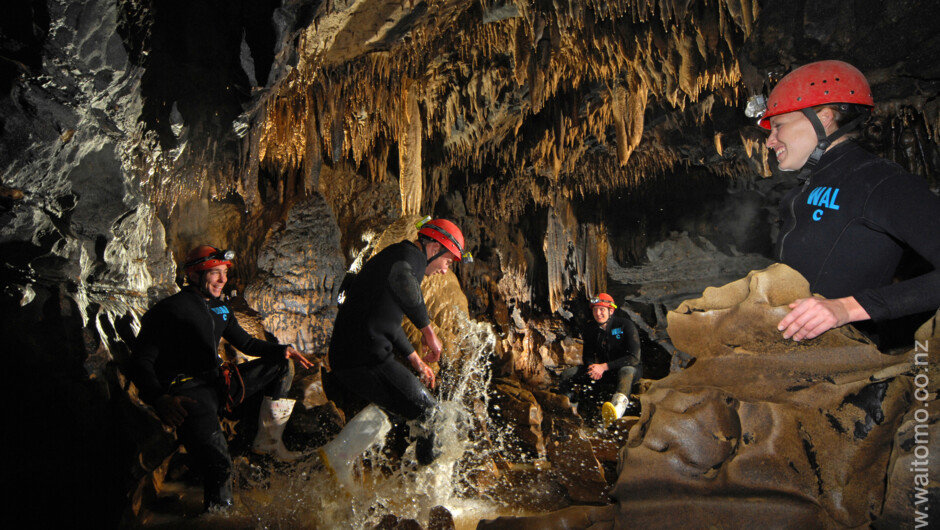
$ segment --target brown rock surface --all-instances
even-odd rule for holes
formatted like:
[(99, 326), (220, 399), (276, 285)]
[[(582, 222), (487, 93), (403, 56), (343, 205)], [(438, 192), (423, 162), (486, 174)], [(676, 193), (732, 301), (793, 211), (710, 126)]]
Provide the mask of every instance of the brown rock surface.
[[(611, 494), (618, 502), (617, 508), (574, 508), (549, 516), (519, 520), (509, 525), (505, 519), (482, 523), (480, 528), (594, 528), (614, 510), (616, 515), (609, 527), (687, 528), (705, 523), (731, 528), (760, 525), (823, 528), (868, 526), (882, 512), (889, 469), (897, 471), (900, 465), (889, 466), (895, 438), (910, 407), (914, 388), (910, 375), (912, 355), (885, 356), (851, 327), (835, 329), (818, 338), (798, 343), (782, 339), (775, 326), (791, 300), (809, 295), (806, 280), (787, 266), (775, 265), (722, 287), (707, 289), (701, 298), (685, 302), (669, 315), (669, 333), (677, 347), (698, 358), (690, 368), (653, 383), (641, 398), (643, 414), (620, 453), (619, 478)], [(889, 500), (897, 507), (905, 494), (892, 490)]]
[[(645, 412), (621, 455), (621, 475), (613, 494), (633, 521), (654, 521), (680, 528), (696, 520), (747, 521), (749, 525), (785, 520), (817, 527), (853, 527), (869, 523), (870, 514), (879, 512), (884, 497), (884, 480), (893, 437), (909, 401), (910, 385), (898, 375), (909, 369), (909, 358), (885, 356), (850, 327), (835, 329), (814, 340), (798, 343), (782, 340), (775, 326), (793, 299), (809, 295), (806, 281), (786, 266), (775, 265), (720, 288), (706, 290), (702, 298), (686, 302), (669, 315), (669, 333), (677, 347), (698, 357), (694, 366), (655, 383), (641, 399)], [(661, 509), (670, 507), (670, 520), (662, 521)]]

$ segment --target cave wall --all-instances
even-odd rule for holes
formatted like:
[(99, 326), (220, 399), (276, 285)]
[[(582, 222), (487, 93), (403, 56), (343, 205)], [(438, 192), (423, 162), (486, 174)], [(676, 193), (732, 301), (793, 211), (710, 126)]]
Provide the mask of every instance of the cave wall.
[[(0, 23), (0, 303), (14, 393), (32, 400), (38, 413), (16, 410), (13, 423), (27, 426), (13, 442), (24, 451), (15, 471), (25, 496), (42, 497), (50, 477), (68, 477), (62, 488), (72, 491), (65, 510), (108, 525), (119, 517), (125, 500), (119, 485), (97, 493), (82, 487), (91, 476), (131, 481), (129, 466), (98, 466), (107, 454), (132, 459), (135, 444), (123, 431), (115, 402), (128, 386), (120, 370), (141, 313), (154, 302), (179, 288), (177, 266), (188, 248), (206, 241), (237, 250), (231, 289), (248, 297), (274, 335), (322, 356), (340, 273), (372, 250), (375, 236), (404, 213), (447, 215), (462, 225), (477, 262), (456, 270), (471, 316), (493, 322), (503, 334), (498, 350), (499, 370), (538, 384), (548, 381), (547, 366), (573, 358), (569, 335), (585, 296), (605, 289), (610, 271), (644, 266), (669, 252), (648, 252), (683, 231), (714, 255), (766, 255), (774, 236), (774, 202), (791, 183), (761, 144), (765, 134), (740, 114), (748, 94), (766, 89), (791, 67), (820, 58), (848, 59), (869, 75), (878, 108), (862, 139), (874, 150), (938, 184), (938, 67), (937, 4), (864, 0), (851, 3), (729, 0), (681, 3), (664, 0), (604, 2), (403, 2), (382, 0), (229, 2), (29, 0), (7, 7)], [(58, 453), (52, 440), (72, 438), (83, 458)]]

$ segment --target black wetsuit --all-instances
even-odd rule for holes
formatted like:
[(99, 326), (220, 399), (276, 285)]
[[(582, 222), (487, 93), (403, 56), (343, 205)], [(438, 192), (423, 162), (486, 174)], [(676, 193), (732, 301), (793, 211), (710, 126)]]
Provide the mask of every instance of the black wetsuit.
[(427, 265), (425, 253), (413, 243), (405, 241), (388, 246), (366, 262), (346, 292), (346, 297), (338, 312), (333, 331), (329, 353), (331, 375), (341, 382), (346, 390), (369, 402), (409, 419), (416, 419), (428, 413), (437, 404), (411, 370), (395, 359), (395, 352), (404, 357), (415, 351), (401, 325), (404, 315), (419, 329), (426, 327), (430, 321), (420, 287)]
[[(601, 328), (593, 319), (582, 330), (583, 347), (582, 364), (565, 370), (561, 376), (560, 392), (574, 398), (573, 392), (576, 387), (580, 388), (582, 395), (581, 400), (594, 398), (593, 393), (596, 393), (596, 385), (607, 387), (616, 386), (616, 391), (629, 397), (633, 385), (642, 376), (641, 352), (638, 332), (634, 324), (627, 318), (611, 315), (605, 328)], [(590, 365), (608, 363), (608, 369), (598, 381), (591, 379), (587, 371)]]
[(152, 404), (163, 395), (185, 396), (194, 399), (196, 403), (184, 403), (188, 415), (177, 431), (181, 442), (203, 473), (205, 502), (207, 506), (223, 504), (231, 500), (232, 464), (227, 442), (218, 418), (226, 397), (220, 370), (222, 360), (218, 354), (218, 345), (223, 337), (240, 351), (260, 359), (240, 364), (239, 369), (244, 382), (245, 398), (263, 394), (278, 400), (286, 396), (292, 379), (292, 365), (284, 355), (286, 346), (255, 339), (239, 325), (233, 311), (218, 299), (207, 300), (193, 288), (186, 289), (157, 303), (143, 316), (132, 359), (131, 376), (143, 401)]
[[(897, 165), (866, 152), (853, 141), (847, 141), (832, 148), (824, 154), (803, 185), (788, 193), (781, 204), (782, 227), (777, 250), (778, 259), (798, 271), (809, 281), (811, 291), (829, 298), (853, 296), (875, 322), (940, 308), (940, 199), (930, 191), (923, 178), (909, 174)], [(909, 280), (892, 284), (893, 277), (905, 247), (909, 247), (933, 265), (934, 271)]]

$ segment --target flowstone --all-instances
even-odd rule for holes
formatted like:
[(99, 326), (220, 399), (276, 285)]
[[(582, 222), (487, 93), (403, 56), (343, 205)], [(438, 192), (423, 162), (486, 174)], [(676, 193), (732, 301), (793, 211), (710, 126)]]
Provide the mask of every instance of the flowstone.
[(617, 504), (605, 507), (571, 507), (562, 517), (548, 516), (512, 521), (505, 519), (482, 522), (480, 528), (522, 527), (613, 528), (653, 526), (660, 528), (689, 528), (707, 523), (729, 528), (748, 526), (835, 528), (868, 526), (882, 514), (894, 438), (913, 402), (912, 355), (886, 356), (851, 326), (840, 327), (811, 340), (796, 342), (783, 339), (776, 326), (791, 301), (810, 295), (807, 282), (791, 268), (778, 264), (721, 287), (706, 289), (701, 298), (686, 301), (668, 315), (668, 330), (675, 347), (696, 357), (693, 366), (653, 383), (640, 397), (643, 413), (620, 453), (618, 481), (611, 493)]

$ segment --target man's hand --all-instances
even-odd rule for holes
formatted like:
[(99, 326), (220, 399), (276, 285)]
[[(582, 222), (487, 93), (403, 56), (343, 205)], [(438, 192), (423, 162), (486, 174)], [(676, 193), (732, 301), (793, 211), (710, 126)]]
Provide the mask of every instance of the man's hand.
[(161, 420), (172, 427), (176, 428), (180, 426), (188, 415), (188, 411), (185, 406), (185, 403), (197, 403), (194, 399), (184, 396), (174, 396), (166, 394), (157, 399), (153, 406)]
[(310, 369), (314, 367), (313, 363), (305, 358), (302, 353), (297, 350), (291, 346), (287, 346), (285, 353), (285, 358), (294, 360), (299, 363), (302, 367), (306, 369)]
[(421, 359), (416, 352), (412, 352), (408, 357), (408, 358), (414, 369), (418, 374), (419, 379), (426, 387), (433, 389), (435, 385), (435, 375), (432, 369), (426, 364)]
[(603, 363), (601, 364), (593, 364), (589, 365), (588, 369), (588, 373), (591, 378), (598, 381), (609, 368), (608, 363)]
[(424, 354), (424, 362), (430, 363), (439, 362), (442, 350), (442, 344), (430, 324), (429, 325), (421, 329), (422, 335), (422, 349)]
[(866, 320), (870, 318), (868, 314), (853, 297), (849, 297), (829, 300), (821, 298), (812, 297), (797, 300), (788, 305), (791, 310), (780, 322), (777, 327), (782, 332), (785, 339), (791, 339), (797, 341), (814, 338), (831, 329), (856, 321)]

